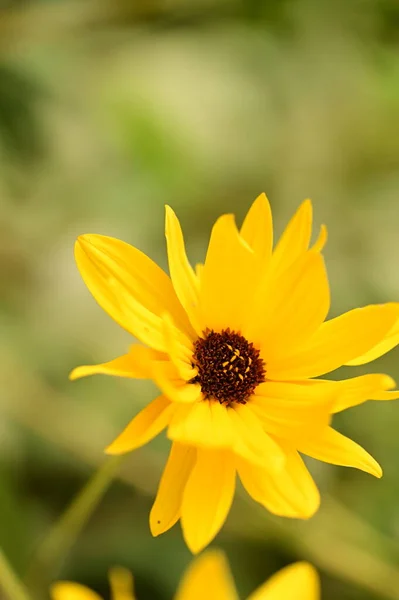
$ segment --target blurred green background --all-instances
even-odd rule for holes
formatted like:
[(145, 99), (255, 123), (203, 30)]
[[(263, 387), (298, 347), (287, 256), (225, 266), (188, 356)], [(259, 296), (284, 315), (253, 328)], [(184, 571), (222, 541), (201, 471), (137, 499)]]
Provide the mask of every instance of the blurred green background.
[[(77, 234), (93, 232), (115, 236), (133, 243), (166, 268), (163, 228), (164, 204), (169, 202), (180, 216), (193, 262), (202, 258), (212, 222), (222, 211), (235, 212), (240, 220), (254, 198), (263, 190), (271, 199), (278, 233), (304, 197), (313, 198), (317, 225), (325, 221), (331, 234), (325, 254), (333, 295), (332, 315), (359, 305), (399, 299), (398, 239), (399, 223), (399, 3), (395, 0), (92, 0), (0, 0), (0, 353), (0, 544), (19, 575), (24, 575), (36, 548), (63, 510), (103, 460), (103, 449), (156, 391), (151, 384), (96, 376), (71, 384), (67, 373), (78, 364), (106, 361), (124, 352), (131, 339), (93, 302), (74, 265), (73, 246)], [(399, 599), (399, 406), (394, 403), (369, 403), (338, 416), (335, 421), (339, 429), (363, 445), (383, 464), (385, 475), (381, 482), (357, 471), (311, 462), (310, 467), (323, 493), (321, 511), (308, 523), (273, 518), (240, 493), (224, 528), (214, 544), (226, 549), (242, 598), (281, 566), (298, 559), (308, 559), (322, 572), (323, 600)], [(190, 556), (182, 541), (179, 526), (155, 541), (148, 530), (148, 515), (168, 448), (163, 437), (129, 456), (121, 472), (121, 480), (113, 484), (69, 554), (52, 576), (75, 579), (108, 596), (106, 572), (111, 565), (125, 565), (134, 572), (139, 600), (170, 599)], [(366, 369), (387, 372), (399, 380), (398, 349)], [(367, 370), (351, 369), (351, 376)]]

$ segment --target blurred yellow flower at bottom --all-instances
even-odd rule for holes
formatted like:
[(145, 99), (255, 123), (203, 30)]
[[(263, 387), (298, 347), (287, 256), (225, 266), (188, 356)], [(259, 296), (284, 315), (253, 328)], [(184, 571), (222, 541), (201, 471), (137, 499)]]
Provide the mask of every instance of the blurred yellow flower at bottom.
[[(175, 600), (203, 600), (206, 596), (207, 600), (238, 600), (236, 589), (226, 560), (222, 552), (216, 551), (208, 551), (193, 562), (185, 574), (179, 586)], [(298, 562), (283, 569), (273, 576), (250, 595), (247, 600), (320, 600), (320, 582), (316, 571), (310, 564), (303, 562)], [(102, 600), (98, 594), (86, 587), (76, 583), (60, 581), (54, 584), (51, 590), (51, 600)], [(111, 594), (112, 600), (135, 600), (132, 576), (127, 570), (118, 568), (110, 571)]]
[[(52, 600), (103, 600), (98, 594), (86, 586), (74, 582), (66, 581), (59, 581), (52, 585), (50, 595)], [(133, 583), (133, 578), (130, 572), (126, 569), (119, 567), (115, 567), (109, 571), (109, 576), (111, 591), (111, 596), (112, 600), (135, 600), (134, 588)]]

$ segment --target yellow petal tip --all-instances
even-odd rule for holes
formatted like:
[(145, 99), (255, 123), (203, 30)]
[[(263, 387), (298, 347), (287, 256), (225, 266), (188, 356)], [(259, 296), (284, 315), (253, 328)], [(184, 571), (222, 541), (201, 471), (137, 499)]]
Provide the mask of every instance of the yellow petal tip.
[(150, 516), (150, 520), (149, 523), (151, 535), (154, 537), (157, 537), (162, 534), (165, 530), (161, 525), (161, 521)]
[(113, 442), (107, 446), (104, 450), (105, 455), (110, 455), (115, 456), (125, 454), (129, 451), (121, 449), (120, 449), (115, 442)]
[(76, 367), (69, 373), (68, 378), (70, 381), (74, 381), (80, 378), (82, 376), (78, 373), (80, 373), (80, 367)]
[(89, 234), (82, 234), (78, 236), (75, 242), (75, 248), (80, 248), (84, 249), (85, 245), (89, 242)]
[(393, 378), (388, 375), (384, 375), (383, 381), (383, 385), (386, 391), (387, 390), (394, 389), (396, 386), (396, 382)]

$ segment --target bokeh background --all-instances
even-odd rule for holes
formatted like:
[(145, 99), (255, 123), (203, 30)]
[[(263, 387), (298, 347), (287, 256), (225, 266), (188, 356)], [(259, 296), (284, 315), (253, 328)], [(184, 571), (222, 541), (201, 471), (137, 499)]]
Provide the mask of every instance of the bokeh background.
[[(166, 268), (163, 228), (164, 204), (170, 202), (182, 220), (191, 260), (201, 260), (212, 223), (222, 211), (235, 212), (240, 220), (253, 199), (264, 190), (272, 202), (278, 233), (304, 197), (314, 200), (316, 225), (328, 224), (330, 237), (325, 254), (333, 295), (332, 314), (365, 304), (399, 299), (398, 239), (399, 225), (399, 3), (395, 0), (54, 0), (0, 0), (0, 383), (0, 544), (19, 575), (26, 574), (34, 552), (68, 504), (103, 460), (103, 448), (155, 393), (153, 385), (98, 376), (71, 383), (67, 373), (78, 364), (105, 361), (124, 352), (131, 340), (93, 301), (80, 278), (72, 257), (75, 236), (89, 231), (115, 236), (135, 244)], [(321, 571), (324, 600), (399, 599), (399, 404), (368, 403), (336, 417), (337, 427), (367, 448), (383, 464), (385, 475), (381, 482), (359, 472), (308, 461), (324, 496), (320, 512), (308, 523), (273, 518), (240, 493), (216, 546), (226, 549), (242, 598), (281, 566), (298, 559), (309, 559)], [(149, 533), (148, 515), (167, 453), (167, 442), (162, 437), (130, 456), (75, 544), (49, 577), (72, 578), (108, 595), (106, 572), (111, 564), (132, 568), (140, 600), (171, 599), (179, 578), (190, 559), (178, 526), (155, 541)], [(399, 380), (398, 349), (367, 368), (387, 372)]]

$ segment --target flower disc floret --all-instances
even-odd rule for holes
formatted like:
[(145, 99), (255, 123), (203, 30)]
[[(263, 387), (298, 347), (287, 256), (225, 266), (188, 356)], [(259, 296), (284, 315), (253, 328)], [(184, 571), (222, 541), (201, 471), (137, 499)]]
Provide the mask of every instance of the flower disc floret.
[(219, 332), (209, 330), (204, 332), (204, 337), (198, 338), (194, 345), (193, 366), (197, 368), (198, 374), (192, 379), (190, 383), (199, 383), (205, 399), (216, 399), (222, 404), (229, 405), (235, 402), (245, 404), (258, 385), (265, 381), (265, 364), (260, 356), (260, 352), (252, 343), (247, 341), (241, 334), (226, 329)]

